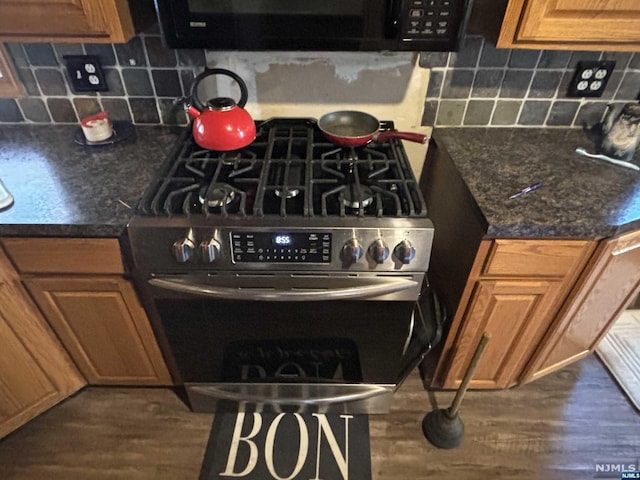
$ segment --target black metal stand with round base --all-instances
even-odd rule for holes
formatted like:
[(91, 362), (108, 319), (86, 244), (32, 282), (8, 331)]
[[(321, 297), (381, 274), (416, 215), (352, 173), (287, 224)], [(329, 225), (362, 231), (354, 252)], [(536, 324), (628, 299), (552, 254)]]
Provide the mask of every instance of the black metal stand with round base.
[(458, 414), (451, 415), (448, 409), (439, 409), (431, 412), (425, 415), (422, 424), (423, 433), (430, 443), (439, 448), (446, 449), (450, 449), (458, 447), (462, 442), (464, 434), (464, 425)]
[(429, 442), (438, 448), (449, 449), (458, 447), (462, 442), (464, 435), (464, 425), (458, 414), (458, 410), (479, 359), (489, 339), (489, 335), (485, 333), (481, 338), (479, 343), (468, 367), (460, 386), (450, 407), (446, 409), (433, 410), (424, 417), (422, 424), (423, 433)]

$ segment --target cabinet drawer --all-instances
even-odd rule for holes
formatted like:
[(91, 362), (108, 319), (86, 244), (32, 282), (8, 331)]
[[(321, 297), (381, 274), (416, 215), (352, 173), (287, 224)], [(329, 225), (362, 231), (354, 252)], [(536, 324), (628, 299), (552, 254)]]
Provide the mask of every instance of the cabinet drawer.
[(54, 238), (7, 238), (2, 240), (4, 248), (18, 270), (22, 273), (69, 273), (92, 274), (121, 274), (125, 272), (117, 239), (102, 239)]
[(482, 272), (482, 276), (515, 276), (544, 277), (563, 277), (573, 270), (581, 260), (591, 249), (593, 242), (574, 240), (563, 241), (559, 240), (522, 240), (498, 239), (493, 242)]

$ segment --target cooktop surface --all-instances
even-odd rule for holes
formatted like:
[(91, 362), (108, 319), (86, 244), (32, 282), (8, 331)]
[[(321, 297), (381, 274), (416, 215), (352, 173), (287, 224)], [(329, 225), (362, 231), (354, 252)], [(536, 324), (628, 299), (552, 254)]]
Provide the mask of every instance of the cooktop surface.
[[(426, 207), (402, 145), (398, 139), (379, 144), (372, 142), (362, 147), (340, 147), (327, 140), (312, 119), (276, 118), (257, 123), (257, 136), (255, 141), (243, 149), (224, 152), (203, 149), (196, 144), (187, 128), (159, 174), (147, 190), (139, 206), (138, 214), (167, 217), (201, 215), (206, 216), (278, 216), (329, 217), (333, 216), (388, 217), (427, 217)], [(381, 122), (381, 130), (393, 129), (393, 121)]]

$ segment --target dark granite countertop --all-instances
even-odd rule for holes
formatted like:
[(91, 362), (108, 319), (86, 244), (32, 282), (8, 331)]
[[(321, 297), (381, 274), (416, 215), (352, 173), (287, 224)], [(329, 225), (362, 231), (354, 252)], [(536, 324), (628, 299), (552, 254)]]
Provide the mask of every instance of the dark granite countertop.
[[(447, 150), (478, 205), (487, 223), (487, 236), (533, 238), (545, 237), (588, 238), (608, 237), (640, 228), (640, 172), (576, 155), (575, 149), (581, 147), (593, 152), (593, 145), (581, 129), (505, 128), (445, 128), (434, 130), (433, 139)], [(541, 188), (518, 198), (508, 200), (508, 196), (537, 181), (544, 182)], [(637, 151), (633, 162), (640, 165), (640, 151)]]
[(182, 130), (168, 127), (136, 126), (137, 140), (107, 146), (93, 147), (79, 146), (72, 141), (72, 135), (78, 127), (71, 125), (3, 125), (0, 129), (0, 178), (15, 200), (12, 206), (0, 212), (0, 236), (56, 236), (117, 237), (122, 233), (133, 214), (136, 206), (158, 167), (163, 163)]
[[(589, 238), (609, 236), (640, 228), (640, 172), (581, 157), (574, 153), (576, 147), (591, 149), (591, 143), (579, 129), (444, 128), (434, 130), (434, 137), (449, 153), (474, 197), (487, 224), (487, 235), (494, 237), (548, 237)], [(136, 205), (157, 169), (165, 160), (182, 129), (165, 127), (137, 127), (137, 141), (102, 147), (81, 147), (71, 140), (76, 127), (71, 125), (5, 125), (0, 128), (0, 178), (16, 200), (11, 207), (0, 212), (0, 236), (66, 236), (111, 237), (120, 235), (133, 214)], [(543, 188), (509, 201), (508, 195), (539, 180), (543, 181)], [(633, 162), (640, 164), (640, 151)]]

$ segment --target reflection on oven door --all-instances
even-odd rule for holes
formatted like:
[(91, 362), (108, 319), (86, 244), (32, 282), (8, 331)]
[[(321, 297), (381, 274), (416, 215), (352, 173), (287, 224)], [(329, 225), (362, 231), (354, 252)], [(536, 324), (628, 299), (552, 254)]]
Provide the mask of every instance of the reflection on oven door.
[(358, 348), (353, 340), (344, 338), (246, 340), (231, 342), (226, 346), (224, 351), (222, 381), (227, 382), (320, 382), (325, 381), (351, 383), (361, 383), (362, 377)]
[(186, 387), (193, 411), (208, 412), (224, 410), (318, 412), (380, 413), (388, 411), (394, 385), (363, 385), (358, 348), (352, 340), (344, 338), (316, 338), (311, 339), (246, 340), (231, 342), (224, 348), (222, 381), (214, 384), (188, 383)]

